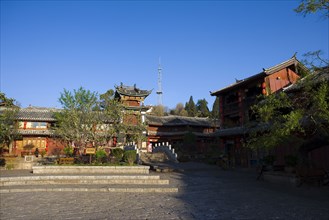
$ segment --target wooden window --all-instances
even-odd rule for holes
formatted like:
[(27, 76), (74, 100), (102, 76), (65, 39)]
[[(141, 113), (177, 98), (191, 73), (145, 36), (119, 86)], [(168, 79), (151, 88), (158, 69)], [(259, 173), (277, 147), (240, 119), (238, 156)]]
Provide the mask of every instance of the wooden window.
[(23, 121), (19, 122), (19, 128), (22, 129), (47, 129), (47, 122), (32, 122), (26, 121), (28, 122), (21, 122)]
[(46, 148), (46, 139), (44, 138), (24, 138), (23, 140), (22, 147), (26, 146), (24, 145), (33, 144), (36, 148), (43, 149), (41, 148)]

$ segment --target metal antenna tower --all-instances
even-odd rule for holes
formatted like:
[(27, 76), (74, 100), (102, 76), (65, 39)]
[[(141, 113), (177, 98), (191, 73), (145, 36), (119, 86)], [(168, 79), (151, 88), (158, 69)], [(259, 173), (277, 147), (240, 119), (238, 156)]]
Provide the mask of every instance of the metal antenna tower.
[(162, 93), (163, 95), (162, 88), (162, 74), (161, 61), (159, 57), (158, 72), (158, 89), (156, 93), (158, 96), (158, 105), (163, 105), (162, 98)]

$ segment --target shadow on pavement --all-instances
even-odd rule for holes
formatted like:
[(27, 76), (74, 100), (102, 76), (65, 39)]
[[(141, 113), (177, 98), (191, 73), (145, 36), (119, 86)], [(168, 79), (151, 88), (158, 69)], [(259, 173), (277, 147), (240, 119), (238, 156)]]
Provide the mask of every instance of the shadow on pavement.
[(318, 187), (306, 186), (298, 188), (292, 186), (277, 184), (256, 180), (257, 174), (255, 170), (244, 170), (240, 169), (228, 170), (223, 170), (216, 166), (199, 163), (191, 162), (176, 164), (175, 168), (176, 172), (165, 174), (169, 177), (172, 184), (176, 184), (179, 188), (179, 192), (176, 197), (183, 203), (182, 210), (177, 210), (181, 219), (329, 219), (329, 187), (322, 186)]

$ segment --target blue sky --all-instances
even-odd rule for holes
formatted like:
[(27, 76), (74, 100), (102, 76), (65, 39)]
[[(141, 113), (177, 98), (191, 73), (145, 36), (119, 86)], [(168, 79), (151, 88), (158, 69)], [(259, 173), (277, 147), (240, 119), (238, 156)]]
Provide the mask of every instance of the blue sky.
[(157, 105), (157, 72), (159, 57), (161, 57), (163, 98), (163, 105), (173, 109), (179, 102), (185, 104), (192, 94), (194, 101), (205, 98), (211, 108), (214, 101), (209, 92), (225, 87), (235, 82), (235, 78), (241, 79), (260, 72), (264, 68), (270, 67), (288, 59), (297, 51), (297, 59), (303, 59), (302, 55), (310, 51), (323, 50), (323, 57), (328, 58), (328, 20), (316, 14), (303, 17), (292, 10), (299, 5), (300, 1), (262, 1), (1, 1), (1, 76), (0, 88), (9, 98), (15, 98), (24, 108), (29, 105), (45, 107), (61, 107), (58, 100), (63, 89), (72, 90), (81, 87), (101, 94), (121, 83), (128, 85), (137, 84), (138, 88), (152, 90), (152, 94), (145, 100), (145, 104)]

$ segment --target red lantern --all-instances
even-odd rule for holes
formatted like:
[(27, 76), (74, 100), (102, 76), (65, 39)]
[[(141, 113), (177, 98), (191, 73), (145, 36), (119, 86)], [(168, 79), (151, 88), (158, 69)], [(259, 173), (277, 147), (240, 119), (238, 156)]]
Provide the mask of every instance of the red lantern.
[(262, 89), (262, 94), (265, 95), (266, 95), (266, 89)]
[(266, 87), (266, 83), (264, 81), (262, 84), (262, 88), (265, 89)]

